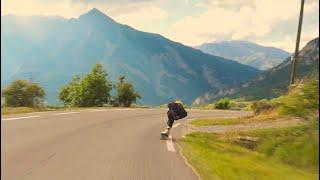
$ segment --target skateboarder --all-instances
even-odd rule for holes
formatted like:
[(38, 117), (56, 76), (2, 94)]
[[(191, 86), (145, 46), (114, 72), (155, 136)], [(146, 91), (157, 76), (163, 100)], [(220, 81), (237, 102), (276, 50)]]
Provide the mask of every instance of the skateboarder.
[(187, 116), (187, 113), (184, 108), (181, 101), (176, 100), (176, 101), (169, 103), (168, 106), (169, 109), (167, 113), (168, 119), (167, 123), (167, 127), (161, 134), (163, 138), (167, 138), (169, 136), (170, 130), (175, 120), (178, 120), (183, 118)]

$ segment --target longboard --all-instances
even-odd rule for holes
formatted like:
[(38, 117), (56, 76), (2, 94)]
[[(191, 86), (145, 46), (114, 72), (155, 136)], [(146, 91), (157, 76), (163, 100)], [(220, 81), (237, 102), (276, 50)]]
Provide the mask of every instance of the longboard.
[(163, 140), (167, 140), (169, 136), (166, 134), (161, 133), (161, 138), (159, 139)]

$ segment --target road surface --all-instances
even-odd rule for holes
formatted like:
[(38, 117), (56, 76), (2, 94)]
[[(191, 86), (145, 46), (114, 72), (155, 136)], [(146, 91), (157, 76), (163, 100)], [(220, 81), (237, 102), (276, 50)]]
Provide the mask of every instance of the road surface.
[[(12, 115), (5, 115), (1, 117), (1, 179), (6, 180), (125, 180), (193, 180), (198, 178), (179, 154), (175, 141), (180, 137), (183, 120), (177, 121), (172, 130), (172, 140), (165, 141), (160, 139), (160, 133), (166, 126), (166, 109), (86, 109), (77, 111), (32, 113)], [(206, 117), (227, 117), (243, 115), (243, 112), (223, 111), (210, 111), (190, 110), (187, 118)]]

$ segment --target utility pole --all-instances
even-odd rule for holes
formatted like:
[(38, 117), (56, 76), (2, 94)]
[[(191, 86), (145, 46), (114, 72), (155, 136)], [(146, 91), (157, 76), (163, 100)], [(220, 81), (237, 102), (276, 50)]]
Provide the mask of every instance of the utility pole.
[(299, 55), (299, 47), (301, 31), (303, 15), (304, 1), (305, 0), (301, 0), (300, 16), (299, 17), (298, 31), (297, 35), (295, 51), (294, 56), (292, 63), (291, 74), (290, 85), (293, 85), (295, 83), (296, 69), (297, 62)]

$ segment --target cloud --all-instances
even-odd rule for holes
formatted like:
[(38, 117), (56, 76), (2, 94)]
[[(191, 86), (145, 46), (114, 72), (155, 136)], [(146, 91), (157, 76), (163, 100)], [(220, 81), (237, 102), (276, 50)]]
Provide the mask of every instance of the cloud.
[(148, 24), (155, 22), (155, 21), (164, 20), (168, 17), (168, 13), (162, 9), (157, 7), (150, 7), (142, 9), (132, 12), (131, 13), (121, 14), (117, 16), (115, 16), (115, 19), (119, 22), (126, 24), (129, 24), (134, 27), (140, 29), (144, 29), (144, 27)]
[[(274, 46), (285, 49), (292, 52), (294, 48), (300, 4), (300, 0), (200, 0), (196, 1), (186, 0), (177, 0), (173, 1), (165, 0), (1, 0), (1, 11), (2, 15), (10, 13), (21, 15), (56, 15), (66, 17), (77, 17), (93, 8), (97, 8), (120, 23), (127, 24), (143, 31), (159, 33), (173, 40), (192, 46), (199, 45), (205, 42), (209, 42), (225, 40), (247, 40), (256, 42), (265, 45)], [(301, 42), (301, 46), (319, 34), (319, 19), (318, 15), (319, 7), (319, 3), (314, 0), (305, 0), (305, 6)]]
[[(283, 1), (273, 0), (264, 1), (258, 0), (241, 0), (237, 1), (225, 0), (218, 0), (197, 4), (197, 6), (205, 9), (205, 11), (198, 16), (188, 16), (177, 22), (173, 26), (171, 30), (166, 32), (167, 36), (177, 41), (183, 42), (192, 46), (201, 44), (204, 42), (210, 42), (224, 39), (228, 40), (232, 39), (236, 40), (240, 39), (249, 40), (256, 40), (262, 43), (266, 42), (270, 45), (276, 45), (287, 50), (292, 51), (295, 41), (293, 40), (296, 35), (300, 2), (299, 0), (281, 0)], [(304, 40), (303, 36), (316, 37), (319, 31), (317, 18), (318, 8), (315, 3), (309, 2), (305, 4), (304, 20), (308, 24), (304, 23), (302, 40)], [(285, 25), (291, 22), (290, 29)], [(317, 19), (312, 22), (308, 19)], [(273, 43), (267, 40), (272, 39)], [(285, 35), (280, 37), (279, 34)]]
[[(155, 22), (165, 21), (169, 14), (160, 6), (166, 1), (164, 0), (130, 0), (132, 1), (127, 0), (113, 1), (115, 3), (102, 3), (98, 0), (91, 0), (93, 1), (86, 6), (91, 8), (96, 7), (114, 19), (118, 22), (123, 24), (127, 24), (135, 28), (140, 30), (147, 31), (160, 32), (155, 28)], [(126, 1), (130, 2), (125, 4), (122, 3), (128, 2)]]
[(238, 10), (243, 7), (254, 7), (254, 0), (219, 0), (207, 0), (197, 3), (197, 6), (200, 7), (204, 8), (213, 7), (217, 7), (226, 9), (231, 10)]
[[(27, 0), (1, 0), (1, 14), (3, 15), (7, 14), (28, 15), (56, 15), (66, 17), (68, 18), (73, 17), (77, 17), (93, 8), (97, 8), (107, 14), (111, 16), (122, 14), (127, 14), (136, 12), (140, 13), (141, 9), (153, 7), (153, 9), (160, 3), (165, 0)], [(149, 15), (152, 16), (152, 14)]]
[(110, 3), (117, 4), (130, 3), (143, 2), (147, 2), (156, 1), (154, 0), (72, 0), (72, 2), (77, 3), (81, 2), (82, 3), (107, 3), (107, 4)]
[(19, 0), (1, 0), (1, 14), (3, 15), (7, 14), (26, 15), (42, 15), (53, 16), (58, 15), (56, 16), (71, 17), (76, 17), (83, 13), (87, 11), (88, 9), (85, 5), (81, 4), (74, 3), (70, 0), (63, 0), (51, 1), (47, 0), (43, 1), (39, 0), (31, 0), (27, 1)]

